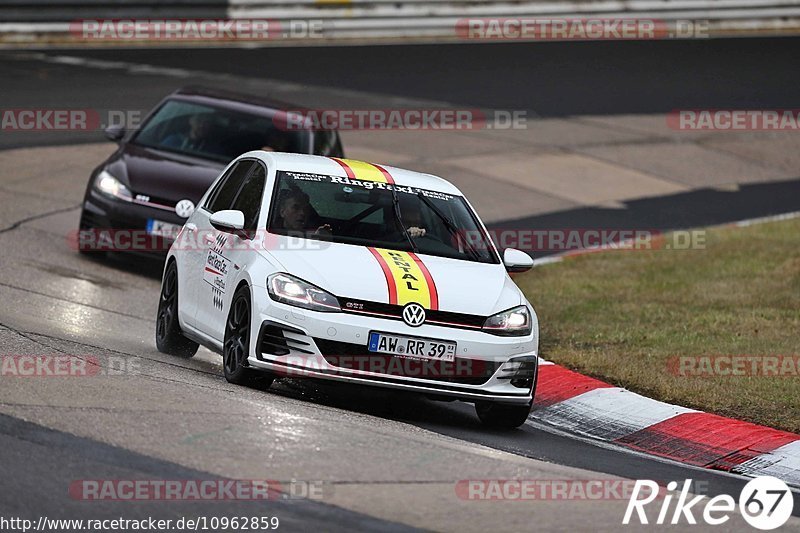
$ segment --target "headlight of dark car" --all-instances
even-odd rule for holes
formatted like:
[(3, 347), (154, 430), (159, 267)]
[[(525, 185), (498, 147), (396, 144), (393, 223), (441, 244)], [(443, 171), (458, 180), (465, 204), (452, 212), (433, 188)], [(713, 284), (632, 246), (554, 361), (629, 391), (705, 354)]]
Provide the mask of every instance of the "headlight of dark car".
[(95, 189), (107, 196), (129, 202), (133, 200), (131, 192), (128, 188), (115, 177), (107, 171), (104, 170), (99, 173), (95, 179), (94, 184)]

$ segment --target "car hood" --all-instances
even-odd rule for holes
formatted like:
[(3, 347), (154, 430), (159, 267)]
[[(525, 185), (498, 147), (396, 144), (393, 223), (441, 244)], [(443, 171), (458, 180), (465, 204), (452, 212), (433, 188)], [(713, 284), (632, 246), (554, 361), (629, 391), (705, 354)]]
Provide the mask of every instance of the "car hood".
[[(291, 249), (285, 237), (276, 237), (275, 247), (267, 252), (282, 270), (316, 285), (340, 297), (390, 304), (391, 283), (404, 283), (402, 270), (387, 269), (377, 249), (360, 246), (325, 242), (307, 241), (303, 249)], [(429, 275), (430, 283), (434, 286), (439, 310), (485, 316), (516, 306), (524, 302), (521, 292), (511, 280), (501, 264), (488, 264), (421, 254), (417, 254), (417, 258)], [(422, 289), (423, 295), (429, 286), (427, 278), (418, 282), (427, 284)], [(401, 293), (398, 303), (405, 303)], [(418, 294), (405, 291), (401, 292), (407, 295)], [(420, 301), (424, 306), (429, 307), (424, 301)], [(421, 271), (414, 269), (411, 274)], [(398, 292), (396, 284), (393, 291)]]
[(187, 198), (197, 203), (213, 181), (217, 178), (224, 166), (215, 162), (191, 158), (134, 145), (128, 144), (118, 152), (116, 160), (108, 166), (112, 174), (126, 178), (133, 194), (147, 195), (154, 199), (167, 200), (174, 203), (182, 199)]

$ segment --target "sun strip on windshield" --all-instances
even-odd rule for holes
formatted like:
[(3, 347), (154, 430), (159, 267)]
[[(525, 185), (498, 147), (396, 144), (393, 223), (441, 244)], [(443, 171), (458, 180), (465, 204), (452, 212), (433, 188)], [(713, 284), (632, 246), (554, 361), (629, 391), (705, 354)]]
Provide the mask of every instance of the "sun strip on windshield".
[(381, 166), (356, 160), (347, 159), (343, 159), (332, 157), (331, 159), (337, 162), (345, 171), (348, 178), (364, 181), (378, 182), (394, 184), (394, 180), (388, 171)]
[(420, 258), (415, 253), (387, 249), (368, 247), (370, 251), (380, 265), (386, 279), (389, 296), (389, 303), (396, 305), (405, 305), (412, 302), (418, 303), (426, 309), (437, 310), (439, 305), (437, 289), (431, 274)]

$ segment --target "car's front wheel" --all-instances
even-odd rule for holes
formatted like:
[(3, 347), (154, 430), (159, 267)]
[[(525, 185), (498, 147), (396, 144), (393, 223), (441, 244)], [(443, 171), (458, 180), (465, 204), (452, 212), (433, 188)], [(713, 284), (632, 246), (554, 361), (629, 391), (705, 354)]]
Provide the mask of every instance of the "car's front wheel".
[(171, 261), (166, 270), (164, 275), (157, 314), (156, 327), (156, 346), (160, 352), (181, 357), (191, 358), (198, 351), (198, 344), (184, 337), (180, 329), (178, 317), (178, 279), (176, 262)]
[(269, 374), (249, 368), (247, 361), (250, 343), (250, 326), (251, 316), (250, 293), (247, 286), (243, 286), (234, 294), (226, 324), (223, 351), (223, 361), (224, 375), (227, 381), (233, 384), (250, 386), (269, 387), (273, 379)]
[(490, 427), (505, 429), (512, 429), (521, 426), (527, 419), (530, 413), (533, 403), (525, 405), (514, 405), (502, 404), (491, 402), (477, 402), (475, 405), (476, 412), (482, 423)]

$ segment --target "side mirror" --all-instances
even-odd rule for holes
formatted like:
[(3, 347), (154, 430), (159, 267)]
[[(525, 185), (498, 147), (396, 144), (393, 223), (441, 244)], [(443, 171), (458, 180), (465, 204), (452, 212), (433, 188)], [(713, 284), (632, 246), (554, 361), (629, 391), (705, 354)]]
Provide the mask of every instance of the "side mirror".
[(218, 230), (229, 233), (236, 233), (243, 229), (244, 225), (244, 215), (241, 211), (235, 210), (223, 210), (215, 213), (209, 219), (211, 225)]
[(528, 254), (519, 250), (512, 248), (508, 248), (504, 250), (503, 258), (503, 262), (508, 273), (521, 273), (530, 270), (533, 266), (533, 260)]
[(112, 141), (117, 143), (121, 141), (125, 134), (125, 128), (121, 125), (109, 125), (104, 131), (106, 138)]

